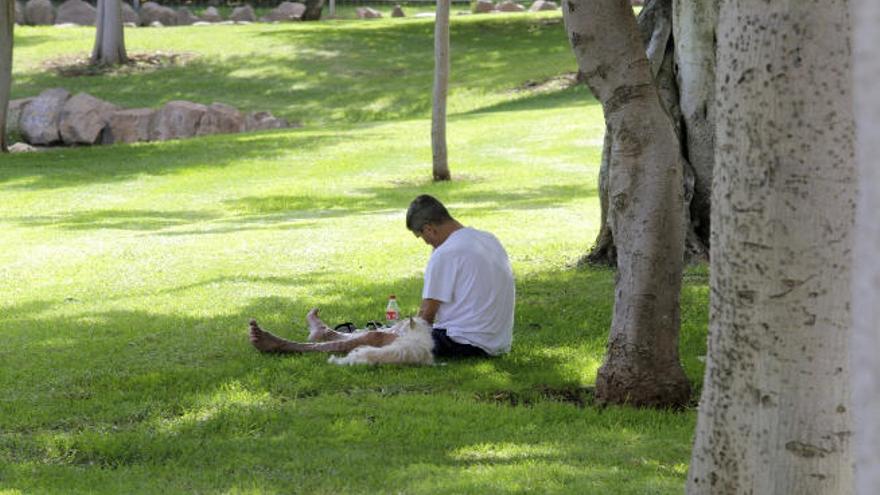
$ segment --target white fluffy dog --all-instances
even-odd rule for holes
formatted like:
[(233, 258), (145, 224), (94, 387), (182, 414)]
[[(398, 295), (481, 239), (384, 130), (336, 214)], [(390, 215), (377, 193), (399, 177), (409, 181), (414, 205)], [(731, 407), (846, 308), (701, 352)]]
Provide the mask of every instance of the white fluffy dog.
[(432, 365), (434, 361), (432, 351), (433, 345), (432, 328), (425, 320), (417, 317), (412, 317), (400, 321), (389, 329), (383, 331), (396, 334), (397, 338), (391, 343), (383, 347), (361, 346), (354, 349), (345, 356), (332, 356), (328, 359), (329, 363), (341, 365), (372, 364), (405, 364)]

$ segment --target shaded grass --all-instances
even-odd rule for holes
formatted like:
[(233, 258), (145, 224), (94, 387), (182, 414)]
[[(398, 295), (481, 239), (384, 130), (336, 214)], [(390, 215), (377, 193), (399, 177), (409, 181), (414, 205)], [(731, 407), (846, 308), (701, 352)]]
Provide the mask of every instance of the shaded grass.
[[(449, 145), (454, 182), (430, 183), (429, 124), (417, 110), (403, 110), (389, 122), (344, 122), (309, 128), (136, 145), (52, 150), (38, 154), (5, 156), (0, 171), (0, 363), (0, 491), (54, 493), (679, 493), (684, 480), (695, 414), (594, 407), (589, 392), (602, 357), (613, 304), (613, 271), (571, 269), (598, 230), (599, 209), (595, 187), (603, 126), (600, 110), (581, 87), (545, 93), (474, 98), (449, 119)], [(324, 356), (271, 357), (257, 354), (247, 344), (244, 325), (250, 316), (282, 335), (303, 339), (305, 311), (317, 305), (328, 322), (379, 319), (388, 293), (397, 293), (404, 313), (416, 312), (428, 249), (404, 229), (403, 210), (420, 192), (437, 195), (463, 223), (494, 232), (508, 249), (518, 282), (514, 352), (491, 360), (448, 361), (434, 367), (339, 368), (328, 365)], [(690, 268), (683, 289), (681, 352), (688, 376), (697, 384), (702, 372), (708, 299), (706, 267)], [(421, 20), (412, 25), (331, 27), (322, 42), (297, 26), (245, 26), (232, 33), (331, 47), (351, 29), (374, 29), (405, 41)], [(499, 32), (518, 22), (500, 18), (484, 21), (490, 46), (508, 42)], [(330, 122), (335, 107), (346, 113), (353, 100), (327, 98), (327, 108), (316, 102), (317, 120)], [(487, 90), (494, 82), (491, 67), (476, 65), (468, 83)], [(175, 84), (158, 80), (143, 98), (165, 99)], [(64, 51), (67, 34), (62, 33), (34, 54)], [(522, 68), (522, 81), (541, 79), (545, 68)], [(382, 86), (385, 80), (371, 71), (362, 84)], [(277, 60), (267, 55), (260, 70), (278, 71)], [(179, 75), (188, 85), (201, 76), (195, 71)], [(22, 37), (42, 36), (36, 28)]]

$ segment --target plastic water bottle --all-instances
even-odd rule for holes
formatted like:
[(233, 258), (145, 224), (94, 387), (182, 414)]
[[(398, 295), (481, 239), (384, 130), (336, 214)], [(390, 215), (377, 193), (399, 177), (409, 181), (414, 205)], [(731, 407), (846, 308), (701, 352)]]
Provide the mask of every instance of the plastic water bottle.
[(391, 325), (395, 324), (400, 317), (400, 309), (395, 295), (390, 295), (386, 308), (385, 315), (387, 324)]

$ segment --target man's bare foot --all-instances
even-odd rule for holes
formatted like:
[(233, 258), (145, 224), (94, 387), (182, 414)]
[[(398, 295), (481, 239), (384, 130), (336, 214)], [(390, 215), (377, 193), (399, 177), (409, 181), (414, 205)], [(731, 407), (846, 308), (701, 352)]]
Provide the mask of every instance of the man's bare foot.
[(249, 340), (254, 347), (261, 352), (290, 352), (287, 345), (287, 341), (276, 336), (260, 328), (255, 319), (251, 319), (249, 323)]
[(318, 342), (324, 340), (327, 335), (332, 331), (318, 316), (319, 308), (314, 308), (309, 311), (306, 318), (309, 326), (309, 335), (308, 340), (311, 342)]

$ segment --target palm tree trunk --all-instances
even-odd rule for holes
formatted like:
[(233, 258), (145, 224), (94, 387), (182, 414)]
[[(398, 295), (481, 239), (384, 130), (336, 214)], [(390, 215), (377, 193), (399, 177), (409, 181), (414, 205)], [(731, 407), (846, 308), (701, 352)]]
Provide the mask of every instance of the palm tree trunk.
[(96, 31), (96, 37), (91, 59), (91, 64), (104, 65), (119, 65), (127, 62), (128, 60), (125, 48), (121, 6), (121, 0), (98, 0), (98, 5)]
[(448, 84), (450, 63), (449, 58), (449, 32), (450, 0), (437, 0), (435, 24), (435, 71), (433, 97), (432, 134), (433, 177), (435, 181), (444, 181), (451, 179), (448, 163), (446, 135), (446, 115)]

